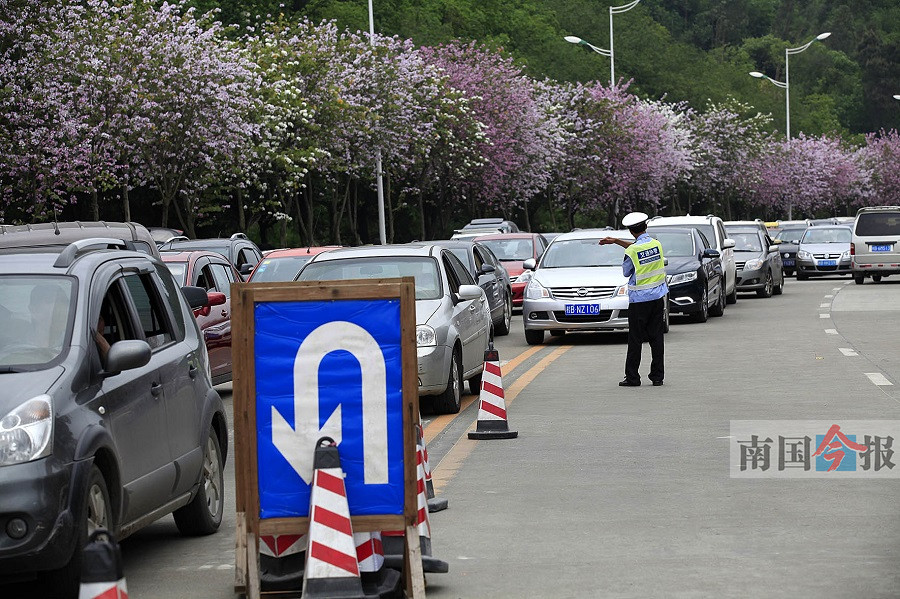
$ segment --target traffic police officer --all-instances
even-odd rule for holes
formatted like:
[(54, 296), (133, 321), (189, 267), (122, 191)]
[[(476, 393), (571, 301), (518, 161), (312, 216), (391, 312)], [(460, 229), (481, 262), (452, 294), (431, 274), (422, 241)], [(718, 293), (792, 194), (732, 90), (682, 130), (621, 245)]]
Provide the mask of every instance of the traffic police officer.
[(622, 226), (627, 227), (635, 238), (634, 242), (608, 236), (600, 240), (600, 245), (617, 244), (626, 249), (622, 272), (629, 279), (628, 346), (625, 367), (625, 377), (619, 386), (640, 386), (641, 381), (638, 369), (640, 364), (643, 341), (648, 341), (651, 349), (651, 365), (649, 377), (655, 387), (663, 385), (664, 375), (664, 336), (666, 296), (668, 292), (662, 245), (646, 233), (648, 215), (641, 212), (631, 212), (622, 219)]

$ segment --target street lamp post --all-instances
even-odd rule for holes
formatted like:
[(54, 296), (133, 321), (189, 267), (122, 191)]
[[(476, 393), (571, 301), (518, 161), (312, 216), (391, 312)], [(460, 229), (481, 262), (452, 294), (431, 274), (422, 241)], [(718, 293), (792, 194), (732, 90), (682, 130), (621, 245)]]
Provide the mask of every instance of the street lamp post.
[[(376, 180), (380, 245), (386, 245), (385, 208), (382, 175), (382, 158), (380, 147), (376, 149)], [(373, 48), (375, 46), (374, 33), (373, 5), (372, 0), (368, 0), (368, 11), (369, 23), (370, 43)]]
[(817, 36), (809, 42), (801, 46), (794, 48), (789, 48), (785, 50), (785, 82), (780, 82), (759, 72), (751, 72), (750, 75), (757, 78), (763, 78), (769, 81), (778, 87), (785, 89), (786, 107), (786, 139), (791, 140), (790, 113), (789, 71), (789, 56), (803, 52), (811, 46), (814, 42), (824, 40), (830, 36), (831, 32), (826, 32)]
[(609, 10), (610, 49), (606, 49), (595, 46), (576, 36), (567, 36), (564, 38), (567, 42), (584, 46), (599, 54), (610, 58), (610, 87), (615, 86), (614, 46), (613, 14), (620, 14), (628, 11), (634, 8), (641, 0), (634, 0), (627, 4), (614, 7), (610, 5)]

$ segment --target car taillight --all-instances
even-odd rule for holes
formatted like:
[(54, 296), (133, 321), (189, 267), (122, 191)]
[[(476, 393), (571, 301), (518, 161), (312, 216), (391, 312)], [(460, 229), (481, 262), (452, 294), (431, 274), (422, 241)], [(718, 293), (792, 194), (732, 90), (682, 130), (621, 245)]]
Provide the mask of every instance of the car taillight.
[(851, 242), (850, 247), (850, 255), (853, 256), (855, 255), (855, 244)]

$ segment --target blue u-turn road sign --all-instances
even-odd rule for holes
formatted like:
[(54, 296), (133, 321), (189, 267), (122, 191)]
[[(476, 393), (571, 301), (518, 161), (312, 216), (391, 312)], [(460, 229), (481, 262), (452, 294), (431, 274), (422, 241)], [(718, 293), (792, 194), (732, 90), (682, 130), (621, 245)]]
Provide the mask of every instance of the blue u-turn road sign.
[(317, 440), (325, 435), (337, 440), (351, 515), (404, 514), (404, 454), (400, 303), (399, 299), (274, 302), (255, 303), (255, 361), (259, 518), (308, 517), (313, 458)]

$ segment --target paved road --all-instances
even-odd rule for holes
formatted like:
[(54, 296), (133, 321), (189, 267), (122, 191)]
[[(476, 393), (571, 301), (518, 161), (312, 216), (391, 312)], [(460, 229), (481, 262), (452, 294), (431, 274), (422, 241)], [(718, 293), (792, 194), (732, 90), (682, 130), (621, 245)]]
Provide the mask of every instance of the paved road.
[[(666, 341), (666, 386), (620, 389), (625, 349), (623, 335), (568, 335), (535, 349), (526, 345), (518, 316), (511, 335), (498, 340), (512, 428), (521, 434), (515, 441), (469, 441), (465, 435), (478, 413), (474, 402), (457, 418), (435, 418), (426, 423), (426, 436), (439, 494), (450, 501), (450, 510), (432, 515), (435, 556), (450, 562), (451, 574), (428, 576), (428, 597), (711, 597), (786, 596), (889, 597), (900, 593), (900, 535), (895, 482), (880, 480), (745, 480), (728, 478), (728, 440), (730, 420), (900, 419), (900, 361), (896, 334), (900, 325), (900, 281), (856, 286), (837, 278), (802, 282), (789, 280), (783, 296), (765, 300), (745, 295), (721, 317), (700, 325), (675, 321)], [(233, 598), (233, 493), (229, 493), (225, 521), (218, 535), (197, 539), (181, 538), (169, 516), (123, 542), (128, 588), (135, 599)], [(881, 373), (891, 385), (875, 385), (867, 374)], [(233, 461), (229, 461), (226, 482), (233, 487)], [(221, 389), (230, 411), (228, 387)]]

